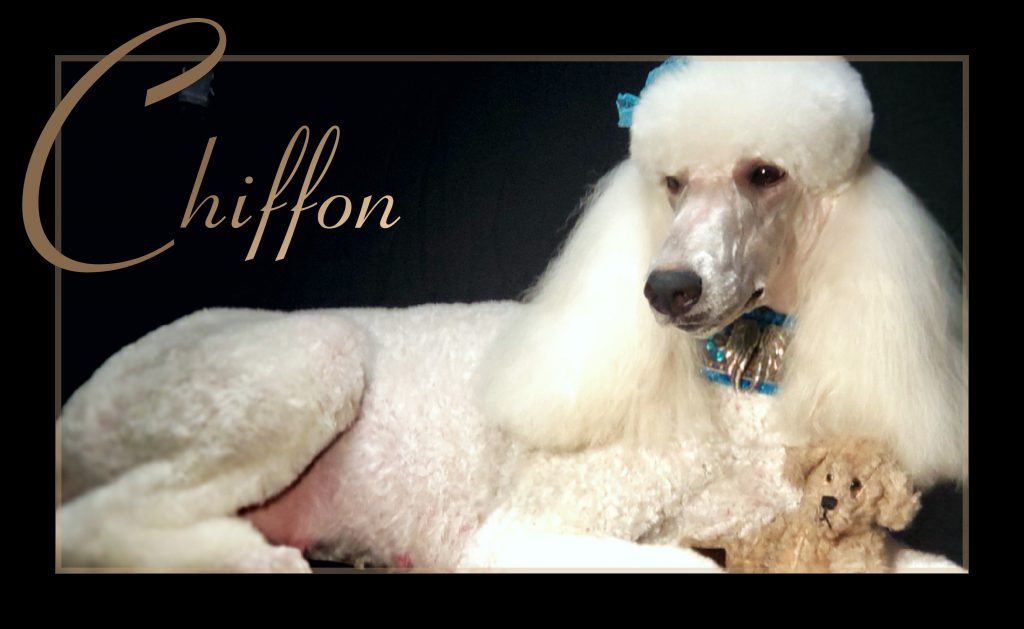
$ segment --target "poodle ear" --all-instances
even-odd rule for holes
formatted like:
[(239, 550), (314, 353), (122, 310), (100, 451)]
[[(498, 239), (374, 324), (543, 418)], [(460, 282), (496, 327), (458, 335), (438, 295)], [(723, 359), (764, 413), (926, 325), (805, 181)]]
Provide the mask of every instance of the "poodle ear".
[(882, 495), (878, 503), (877, 523), (891, 530), (896, 531), (902, 530), (913, 520), (920, 508), (920, 493), (915, 491), (912, 483), (908, 476), (894, 463), (886, 460), (876, 471), (871, 482), (880, 482), (882, 490)]
[(608, 442), (623, 436), (639, 437), (645, 443), (664, 441), (679, 421), (706, 428), (710, 423), (699, 421), (708, 414), (697, 384), (696, 346), (672, 327), (658, 326), (642, 293), (648, 268), (674, 217), (666, 200), (646, 181), (633, 163), (626, 160), (601, 180), (558, 258), (554, 259), (512, 322), (487, 351), (477, 371), (478, 401), (486, 416), (534, 446), (567, 449)]
[(783, 478), (798, 488), (804, 488), (808, 475), (825, 460), (830, 451), (828, 447), (821, 445), (814, 446), (795, 446), (786, 448), (786, 459), (783, 471)]
[(827, 219), (816, 244), (800, 271), (798, 304), (794, 311), (795, 333), (787, 351), (785, 381), (780, 390), (777, 418), (791, 436), (806, 438), (839, 435), (856, 435), (880, 439), (892, 448), (901, 464), (921, 487), (945, 478), (960, 479), (963, 474), (964, 406), (966, 379), (962, 350), (962, 300), (958, 254), (934, 220), (895, 176), (866, 159), (853, 182), (825, 203)]

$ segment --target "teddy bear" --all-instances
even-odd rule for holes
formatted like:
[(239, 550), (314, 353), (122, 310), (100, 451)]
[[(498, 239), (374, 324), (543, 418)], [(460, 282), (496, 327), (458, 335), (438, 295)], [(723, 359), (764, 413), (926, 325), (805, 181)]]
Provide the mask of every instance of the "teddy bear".
[(908, 526), (920, 508), (920, 493), (915, 491), (909, 478), (897, 464), (892, 453), (879, 442), (858, 438), (847, 438), (788, 449), (784, 474), (787, 480), (804, 491), (797, 508), (779, 516), (752, 534), (739, 539), (717, 540), (724, 549), (726, 569), (731, 572), (762, 572), (781, 573), (804, 572), (886, 572), (892, 570), (892, 562), (886, 551), (887, 530), (898, 531)]

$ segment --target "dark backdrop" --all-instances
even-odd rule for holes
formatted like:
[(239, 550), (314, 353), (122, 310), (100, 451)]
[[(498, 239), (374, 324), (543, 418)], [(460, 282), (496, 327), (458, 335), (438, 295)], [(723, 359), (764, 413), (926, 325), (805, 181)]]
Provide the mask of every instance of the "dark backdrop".
[[(653, 62), (274, 63), (224, 62), (216, 66), (212, 100), (204, 107), (170, 99), (146, 109), (140, 107), (144, 89), (181, 71), (182, 63), (127, 63), (116, 66), (79, 105), (62, 132), (62, 236), (64, 253), (84, 261), (106, 262), (135, 257), (175, 238), (176, 246), (149, 262), (110, 274), (62, 274), (62, 399), (66, 399), (111, 353), (156, 327), (202, 307), (229, 306), (287, 309), (318, 307), (389, 306), (515, 298), (538, 276), (571, 226), (570, 216), (589, 186), (627, 154), (628, 132), (616, 127), (615, 96), (618, 91), (638, 92)], [(960, 63), (857, 63), (875, 106), (872, 155), (899, 175), (924, 201), (959, 245), (962, 239), (962, 75)], [(330, 125), (341, 126), (339, 153), (310, 201), (345, 193), (358, 206), (364, 196), (393, 195), (397, 226), (381, 231), (375, 217), (357, 231), (353, 216), (343, 228), (327, 231), (317, 225), (315, 208), (302, 214), (285, 260), (275, 262), (305, 168), (280, 197), (289, 206), (272, 213), (255, 260), (244, 262), (272, 178), (289, 137), (304, 123), (312, 128), (310, 152)], [(913, 544), (961, 558), (960, 493), (943, 487), (930, 495), (909, 537)], [(243, 228), (204, 228), (205, 210), (184, 231), (179, 227), (207, 139), (218, 138), (199, 196), (219, 194), (222, 215), (230, 215), (239, 194), (248, 195)], [(63, 63), (62, 84), (66, 91), (91, 64)]]

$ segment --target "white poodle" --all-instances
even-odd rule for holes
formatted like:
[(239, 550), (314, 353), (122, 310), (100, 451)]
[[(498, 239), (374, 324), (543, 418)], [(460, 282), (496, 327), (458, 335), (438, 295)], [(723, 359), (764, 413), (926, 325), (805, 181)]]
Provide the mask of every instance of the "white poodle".
[[(572, 234), (524, 304), (431, 305), (405, 310), (332, 310), (289, 314), (239, 310), (202, 311), (152, 333), (110, 358), (66, 404), (59, 429), (63, 444), (63, 505), (57, 516), (61, 566), (307, 570), (306, 556), (385, 566), (468, 569), (478, 567), (713, 567), (710, 561), (678, 545), (751, 530), (798, 502), (796, 490), (783, 481), (784, 443), (823, 434), (863, 435), (885, 440), (920, 488), (941, 479), (963, 479), (965, 370), (961, 350), (961, 301), (956, 254), (936, 224), (901, 182), (866, 156), (873, 113), (858, 74), (842, 60), (734, 61), (674, 59), (654, 72), (639, 99), (621, 96), (623, 124), (631, 124), (630, 157), (602, 179)], [(907, 552), (902, 567), (949, 565)]]

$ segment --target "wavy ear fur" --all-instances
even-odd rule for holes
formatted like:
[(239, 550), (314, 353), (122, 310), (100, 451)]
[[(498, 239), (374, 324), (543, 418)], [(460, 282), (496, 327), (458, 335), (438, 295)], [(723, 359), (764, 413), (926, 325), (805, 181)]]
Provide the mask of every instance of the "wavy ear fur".
[(842, 434), (878, 438), (889, 444), (918, 487), (946, 478), (961, 480), (966, 372), (962, 355), (962, 299), (958, 255), (940, 228), (904, 185), (884, 168), (865, 160), (855, 181), (838, 196), (815, 249), (801, 269), (795, 333), (787, 357), (778, 417), (783, 426), (802, 437)]
[(569, 449), (609, 442), (623, 437), (652, 445), (664, 441), (680, 424), (698, 431), (710, 429), (707, 406), (698, 380), (695, 343), (680, 342), (683, 337), (675, 328), (658, 326), (642, 293), (649, 266), (671, 223), (672, 213), (664, 199), (655, 198), (633, 163), (626, 160), (602, 179), (559, 256), (553, 261), (533, 290), (518, 320), (493, 344), (478, 370), (479, 399), (485, 413), (518, 436), (538, 447)]
[(877, 523), (891, 530), (896, 531), (902, 530), (910, 524), (920, 509), (920, 494), (914, 491), (912, 483), (903, 471), (890, 461), (885, 461), (875, 473), (877, 478), (873, 478), (873, 482), (880, 482), (883, 488), (883, 494), (877, 505), (878, 513), (876, 519)]
[(812, 471), (825, 460), (830, 452), (829, 446), (823, 445), (816, 445), (814, 446), (804, 446), (788, 447), (785, 463), (783, 467), (783, 478), (799, 489), (803, 489), (807, 482), (807, 478)]

